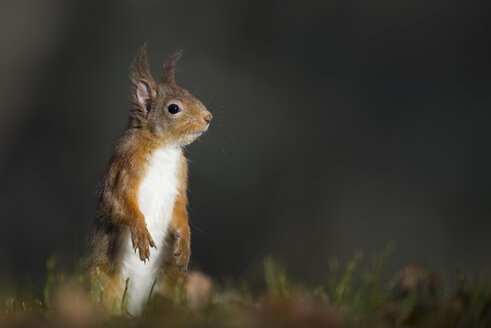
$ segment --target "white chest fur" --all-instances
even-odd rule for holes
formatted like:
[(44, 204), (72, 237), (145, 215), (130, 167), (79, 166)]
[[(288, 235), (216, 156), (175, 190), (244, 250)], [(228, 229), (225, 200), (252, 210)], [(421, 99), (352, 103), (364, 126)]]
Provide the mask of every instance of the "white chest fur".
[(140, 314), (150, 293), (152, 285), (160, 272), (163, 259), (164, 240), (173, 210), (178, 187), (177, 170), (181, 156), (181, 149), (176, 146), (167, 146), (155, 151), (149, 160), (147, 172), (139, 187), (138, 202), (140, 210), (144, 215), (147, 227), (155, 243), (157, 248), (150, 248), (150, 259), (145, 263), (141, 261), (137, 253), (133, 250), (129, 228), (124, 235), (121, 255), (122, 259), (121, 277), (123, 284), (126, 279), (130, 278), (125, 302), (128, 312), (134, 315)]

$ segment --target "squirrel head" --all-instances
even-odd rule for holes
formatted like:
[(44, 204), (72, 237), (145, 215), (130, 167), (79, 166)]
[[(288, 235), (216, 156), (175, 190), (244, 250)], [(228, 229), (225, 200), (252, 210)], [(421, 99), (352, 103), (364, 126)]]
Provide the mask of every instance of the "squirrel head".
[(140, 49), (131, 67), (131, 80), (133, 85), (132, 96), (132, 103), (130, 113), (130, 126), (144, 129), (157, 139), (180, 145), (187, 145), (196, 139), (208, 129), (212, 115), (201, 102), (185, 89), (178, 86), (175, 81), (174, 70), (177, 62), (182, 54), (182, 50), (175, 51), (164, 64), (161, 82), (155, 82), (151, 75), (147, 59), (147, 47), (145, 43)]

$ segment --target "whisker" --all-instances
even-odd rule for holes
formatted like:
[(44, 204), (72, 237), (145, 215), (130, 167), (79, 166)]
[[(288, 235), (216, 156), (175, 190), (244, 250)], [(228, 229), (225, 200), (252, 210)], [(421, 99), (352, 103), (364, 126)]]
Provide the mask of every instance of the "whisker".
[(209, 234), (200, 228), (195, 224), (189, 221), (189, 224), (192, 226), (198, 231), (205, 235)]

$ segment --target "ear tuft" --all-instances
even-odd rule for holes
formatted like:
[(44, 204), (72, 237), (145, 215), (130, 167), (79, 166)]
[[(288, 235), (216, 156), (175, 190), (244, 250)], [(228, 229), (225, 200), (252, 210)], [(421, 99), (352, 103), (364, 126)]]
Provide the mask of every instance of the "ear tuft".
[(144, 43), (139, 49), (131, 67), (131, 78), (133, 82), (137, 82), (139, 80), (149, 79), (148, 80), (152, 79), (150, 72), (150, 69), (148, 64), (147, 55), (147, 43)]
[(167, 84), (174, 85), (176, 84), (175, 77), (175, 67), (179, 59), (181, 58), (183, 51), (182, 49), (178, 49), (173, 53), (171, 54), (165, 63), (163, 67), (162, 83)]
[(146, 115), (150, 109), (151, 100), (156, 96), (156, 86), (150, 72), (147, 57), (147, 45), (146, 43), (139, 49), (131, 68), (130, 77), (133, 83), (134, 91), (134, 104), (137, 106), (134, 109), (139, 111)]

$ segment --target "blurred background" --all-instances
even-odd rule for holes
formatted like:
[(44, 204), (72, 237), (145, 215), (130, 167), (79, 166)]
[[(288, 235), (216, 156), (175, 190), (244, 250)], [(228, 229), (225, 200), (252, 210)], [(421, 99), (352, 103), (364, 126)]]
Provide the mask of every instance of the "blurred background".
[(96, 186), (109, 159), (113, 145), (126, 126), (130, 93), (129, 67), (138, 48), (147, 40), (153, 76), (160, 76), (163, 60), (178, 46), (186, 49), (177, 72), (177, 82), (199, 97), (214, 114), (213, 129), (187, 149), (190, 162), (190, 220), (192, 228), (192, 265), (215, 277), (239, 277), (268, 253), (282, 260), (294, 275), (312, 282), (323, 282), (331, 255), (345, 262), (358, 248), (369, 254), (383, 249), (390, 240), (398, 245), (389, 265), (391, 271), (418, 260), (454, 270), (479, 270), (489, 266), (491, 244), (490, 167), (489, 130), (491, 95), (489, 34), (491, 22), (487, 8), (476, 3), (449, 1), (278, 1), (4, 1), (0, 5), (0, 214), (0, 277), (2, 281), (43, 279), (47, 257), (55, 253), (66, 268), (77, 266), (95, 205)]

